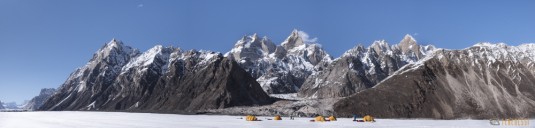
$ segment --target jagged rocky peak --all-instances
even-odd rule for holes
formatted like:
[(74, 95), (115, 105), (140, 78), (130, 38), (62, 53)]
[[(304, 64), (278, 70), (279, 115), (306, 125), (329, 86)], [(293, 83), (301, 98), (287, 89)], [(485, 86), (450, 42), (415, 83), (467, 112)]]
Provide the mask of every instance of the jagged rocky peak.
[(306, 33), (305, 33), (296, 29), (294, 29), (291, 34), (281, 45), (287, 50), (293, 49), (294, 48), (305, 44), (305, 40), (302, 38), (308, 38), (308, 34), (307, 36)]
[[(358, 44), (358, 45), (354, 47), (343, 53), (341, 57), (339, 58), (354, 56), (363, 56), (363, 55), (367, 50), (362, 44)], [(338, 57), (337, 59), (339, 59)]]
[(105, 44), (99, 51), (102, 51), (107, 49), (110, 50), (114, 48), (118, 48), (123, 47), (124, 43), (123, 45), (123, 42), (114, 38), (112, 38), (112, 40)]
[[(85, 77), (88, 75), (98, 75), (115, 76), (120, 71), (122, 67), (130, 61), (130, 59), (135, 57), (140, 54), (139, 50), (130, 47), (125, 45), (121, 41), (114, 38), (109, 42), (103, 45), (100, 49), (95, 52), (89, 62), (84, 66), (79, 68), (74, 72), (70, 76), (67, 81), (78, 79), (77, 81), (84, 81), (77, 78)], [(105, 72), (99, 72), (103, 70)], [(108, 80), (112, 80), (109, 77)], [(76, 82), (75, 80), (70, 82)], [(74, 83), (69, 83), (72, 84)]]
[(170, 60), (168, 61), (172, 61), (182, 57), (183, 55), (182, 53), (184, 52), (181, 48), (177, 47), (178, 48), (174, 48), (169, 57), (170, 57)]
[(140, 50), (134, 49), (129, 46), (124, 45), (121, 41), (114, 38), (108, 43), (107, 43), (93, 55), (93, 57), (90, 61), (90, 62), (95, 61), (103, 61), (107, 62), (111, 64), (117, 64), (121, 65), (122, 64), (126, 64), (130, 58), (131, 57), (136, 56), (141, 53), (138, 51)]
[[(124, 73), (129, 70), (136, 67), (140, 67), (145, 68), (152, 65), (153, 64), (157, 64), (157, 66), (161, 66), (165, 65), (170, 61), (168, 61), (172, 52), (175, 52), (179, 50), (178, 48), (170, 47), (164, 47), (161, 45), (157, 45), (138, 56), (130, 60), (129, 64), (128, 62), (123, 68), (122, 66), (122, 72)], [(162, 68), (162, 73), (166, 71), (167, 68)]]
[(252, 59), (254, 60), (262, 57), (272, 53), (275, 51), (276, 45), (273, 43), (265, 36), (263, 38), (259, 38), (257, 34), (255, 32), (255, 34), (248, 36), (244, 36), (242, 39), (238, 40), (233, 49), (226, 54), (226, 56), (232, 56), (232, 58), (239, 60), (243, 58), (247, 58)]
[(275, 52), (275, 56), (279, 58), (298, 57), (303, 58), (314, 66), (323, 61), (325, 62), (329, 62), (333, 59), (332, 58), (327, 52), (322, 49), (321, 45), (316, 43), (317, 38), (310, 38), (308, 34), (303, 31), (298, 30), (294, 29), (290, 35), (285, 41), (281, 43), (281, 47), (278, 47)]
[(380, 40), (378, 41), (374, 41), (370, 47), (370, 49), (372, 49), (377, 53), (379, 54), (392, 52), (392, 49), (390, 45), (384, 40)]
[[(133, 50), (137, 51), (137, 49), (134, 49), (129, 46), (124, 45), (123, 42), (114, 38), (109, 42), (107, 43), (100, 49), (99, 49), (97, 53), (109, 53), (113, 51), (120, 51), (129, 52), (133, 52)], [(103, 54), (106, 55), (110, 55), (108, 54)]]
[[(405, 56), (410, 57), (408, 58), (406, 59), (410, 59), (417, 60), (422, 58), (431, 51), (432, 51), (437, 48), (432, 45), (419, 45), (416, 40), (415, 38), (408, 34), (399, 42), (401, 43), (390, 45), (387, 41), (383, 40), (377, 40), (372, 43), (368, 48), (364, 48), (364, 46), (360, 45), (360, 44), (349, 50), (345, 52), (342, 56), (355, 56), (365, 52), (372, 53), (372, 49), (376, 54), (381, 55), (392, 55)], [(413, 56), (415, 58), (409, 58)]]
[(317, 44), (312, 44), (307, 47), (306, 54), (304, 54), (308, 60), (311, 64), (317, 67), (320, 63), (329, 63), (332, 61), (332, 57), (324, 50), (322, 49), (321, 45)]
[(310, 75), (322, 69), (330, 63), (332, 59), (330, 55), (322, 49), (321, 45), (315, 43), (315, 38), (311, 40), (305, 32), (297, 30), (293, 30), (285, 41), (282, 42), (281, 45), (276, 45), (266, 37), (260, 39), (258, 35), (245, 36), (238, 41), (232, 50), (225, 54), (225, 56), (238, 62), (240, 66), (253, 76), (267, 93), (295, 93), (301, 86), (304, 80)]
[(504, 43), (496, 43), (484, 42), (480, 42), (472, 46), (476, 47), (476, 46), (480, 47), (484, 47), (499, 48), (507, 48), (508, 45)]
[[(358, 92), (363, 91), (375, 85), (402, 67), (407, 64), (416, 62), (424, 57), (435, 49), (434, 46), (421, 46), (417, 44), (415, 39), (412, 36), (408, 35), (398, 44), (390, 45), (384, 40), (378, 40), (373, 42), (369, 47), (365, 48), (360, 44), (347, 51), (340, 57), (326, 67), (326, 69), (318, 73), (307, 78), (302, 87), (298, 92), (298, 96), (308, 98), (319, 98), (342, 97), (348, 96)], [(407, 52), (402, 52), (404, 48)]]
[(415, 38), (408, 34), (400, 41), (400, 43), (396, 46), (395, 46), (401, 53), (403, 55), (407, 58), (404, 58), (410, 61), (408, 62), (415, 62), (419, 60), (424, 58), (428, 54), (437, 49), (435, 46), (431, 45), (422, 45), (418, 44)]
[[(223, 56), (221, 53), (217, 52), (210, 51), (204, 50), (199, 50), (191, 49), (193, 50), (189, 50), (182, 55), (180, 59), (185, 60), (195, 60), (193, 61), (188, 61), (187, 64), (189, 65), (193, 65), (201, 67), (205, 65), (215, 61), (218, 58)], [(229, 57), (227, 58), (231, 58), (233, 57)]]
[(313, 65), (316, 65), (322, 61), (328, 61), (332, 60), (332, 57), (322, 49), (321, 45), (315, 43), (316, 38), (310, 39), (308, 35), (305, 32), (294, 29), (285, 41), (284, 41), (278, 46), (274, 44), (271, 40), (264, 36), (263, 38), (259, 38), (256, 33), (249, 36), (245, 36), (239, 40), (229, 52), (224, 55), (230, 57), (235, 60), (241, 63), (249, 61), (253, 61), (264, 58), (281, 59), (287, 58), (289, 56), (299, 57), (305, 59)]
[[(276, 48), (276, 45), (266, 36), (264, 36), (261, 41), (262, 49), (264, 52), (264, 54), (270, 54), (274, 52)], [(266, 51), (268, 52), (265, 52)]]
[(418, 51), (418, 49), (416, 49), (418, 46), (417, 42), (411, 35), (407, 34), (406, 34), (402, 40), (400, 41), (399, 45), (401, 49), (401, 51), (405, 53), (410, 50), (414, 51)]
[(478, 43), (471, 47), (462, 50), (468, 55), (465, 56), (472, 57), (477, 56), (489, 63), (493, 63), (498, 60), (502, 60), (515, 62), (520, 62), (529, 67), (533, 66), (533, 62), (535, 61), (535, 44), (523, 44), (516, 46), (510, 46), (503, 43), (491, 43), (486, 42), (482, 43)]
[[(82, 97), (87, 98), (91, 96), (96, 95), (102, 91), (108, 88), (121, 73), (124, 66), (128, 63), (133, 59), (140, 55), (139, 51), (123, 44), (122, 42), (116, 39), (112, 39), (109, 43), (107, 43), (93, 55), (93, 57), (86, 65), (79, 68), (71, 74), (67, 80), (58, 88), (58, 93), (54, 94), (49, 100), (58, 101), (74, 101), (76, 97)], [(46, 103), (42, 105), (51, 108), (61, 109), (68, 106), (56, 104), (60, 102), (54, 102), (55, 104), (48, 104)], [(86, 99), (82, 99), (78, 102), (84, 102), (77, 105), (78, 105), (90, 102), (91, 101)]]

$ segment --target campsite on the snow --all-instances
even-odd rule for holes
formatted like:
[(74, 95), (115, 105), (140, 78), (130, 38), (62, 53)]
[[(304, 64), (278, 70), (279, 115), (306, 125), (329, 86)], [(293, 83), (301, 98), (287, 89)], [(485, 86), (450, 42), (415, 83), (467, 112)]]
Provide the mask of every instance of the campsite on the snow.
[(534, 120), (522, 120), (523, 125), (519, 124), (511, 125), (494, 126), (489, 123), (489, 120), (473, 120), (469, 119), (463, 120), (447, 120), (415, 119), (411, 120), (403, 119), (375, 119), (377, 122), (354, 122), (352, 118), (337, 118), (336, 121), (328, 121), (310, 122), (315, 118), (295, 117), (293, 121), (288, 117), (281, 117), (283, 120), (273, 120), (274, 117), (261, 116), (257, 117), (260, 121), (246, 121), (246, 116), (205, 115), (187, 115), (165, 114), (143, 113), (107, 112), (80, 112), (64, 111), (62, 112), (31, 112), (9, 113), (0, 113), (0, 128), (72, 128), (76, 127), (99, 128), (103, 127), (110, 128), (167, 128), (171, 127), (190, 128), (210, 128), (214, 127), (223, 128), (344, 128), (367, 127), (387, 127), (404, 128), (427, 127), (450, 128), (450, 127), (463, 128), (484, 128), (495, 127), (518, 128), (526, 128), (529, 122), (532, 126), (535, 122)]

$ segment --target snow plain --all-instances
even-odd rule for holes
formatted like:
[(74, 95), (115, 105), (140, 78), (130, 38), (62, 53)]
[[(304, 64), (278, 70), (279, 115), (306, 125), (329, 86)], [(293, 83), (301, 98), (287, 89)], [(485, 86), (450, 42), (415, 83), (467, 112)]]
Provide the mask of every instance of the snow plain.
[(392, 119), (377, 119), (377, 122), (371, 123), (352, 122), (350, 118), (339, 118), (338, 121), (328, 122), (310, 122), (311, 118), (297, 118), (294, 120), (288, 120), (288, 117), (283, 117), (283, 121), (266, 120), (273, 117), (259, 117), (262, 121), (249, 122), (244, 120), (242, 116), (208, 115), (188, 115), (166, 114), (140, 113), (108, 112), (79, 112), (66, 111), (62, 112), (0, 112), (0, 128), (273, 128), (344, 128), (367, 127), (404, 127), (417, 128), (438, 127), (442, 128), (457, 127), (455, 128), (464, 127), (468, 128), (481, 127), (490, 127), (495, 128), (504, 127), (508, 128), (525, 127), (535, 128), (535, 120), (530, 120), (530, 126), (491, 126), (488, 120), (432, 120), (422, 119), (414, 120)]

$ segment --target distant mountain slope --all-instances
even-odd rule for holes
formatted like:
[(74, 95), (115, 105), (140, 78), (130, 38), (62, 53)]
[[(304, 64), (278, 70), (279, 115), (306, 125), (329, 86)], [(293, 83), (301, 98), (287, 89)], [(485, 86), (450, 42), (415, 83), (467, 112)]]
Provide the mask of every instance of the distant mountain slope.
[(0, 109), (5, 109), (3, 104), (1, 100), (0, 103)]
[(410, 64), (404, 67), (372, 88), (361, 92), (339, 101), (334, 105), (336, 113), (342, 116), (348, 116), (356, 113), (360, 114), (369, 113), (382, 118), (439, 118), (443, 119), (462, 118), (504, 118), (535, 117), (535, 69), (534, 65), (535, 59), (535, 44), (530, 44), (515, 46), (508, 46), (504, 44), (497, 44), (481, 43), (469, 48), (461, 50), (440, 50), (419, 62)]
[(56, 92), (56, 89), (52, 88), (43, 88), (42, 90), (41, 88), (40, 94), (37, 96), (36, 96), (29, 101), (21, 107), (23, 108), (21, 109), (36, 110), (43, 105), (46, 100)]

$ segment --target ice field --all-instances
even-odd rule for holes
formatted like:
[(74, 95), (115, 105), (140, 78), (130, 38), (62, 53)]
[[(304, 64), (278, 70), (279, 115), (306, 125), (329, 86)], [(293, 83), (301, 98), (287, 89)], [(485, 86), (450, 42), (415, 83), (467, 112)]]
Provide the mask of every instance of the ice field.
[(535, 120), (529, 120), (529, 126), (495, 126), (490, 124), (488, 120), (441, 120), (419, 119), (410, 120), (404, 119), (379, 119), (374, 123), (354, 122), (349, 118), (338, 118), (338, 121), (326, 122), (310, 122), (311, 118), (296, 118), (290, 121), (288, 117), (283, 117), (282, 121), (269, 120), (274, 117), (257, 117), (263, 121), (246, 122), (243, 116), (209, 115), (188, 115), (166, 114), (138, 113), (112, 112), (80, 112), (64, 111), (62, 112), (0, 112), (0, 128), (302, 128), (334, 128), (393, 127), (421, 128), (434, 127), (446, 128), (453, 127), (464, 127), (468, 128), (481, 127), (481, 128), (488, 127), (496, 128), (500, 127), (511, 128), (516, 128), (535, 127)]

